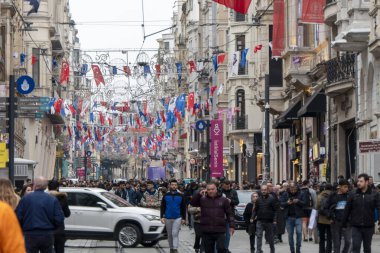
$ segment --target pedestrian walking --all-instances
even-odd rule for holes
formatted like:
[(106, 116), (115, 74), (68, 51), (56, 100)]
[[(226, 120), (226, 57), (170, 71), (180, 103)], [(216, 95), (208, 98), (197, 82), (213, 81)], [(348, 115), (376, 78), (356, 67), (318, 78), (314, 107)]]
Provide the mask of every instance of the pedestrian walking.
[(64, 215), (59, 201), (54, 197), (49, 194), (44, 192), (46, 190), (48, 183), (46, 179), (41, 177), (35, 179), (34, 186), (34, 192), (30, 193), (22, 198), (16, 209), (17, 217), (20, 223), (25, 236), (25, 244), (28, 253), (33, 253), (37, 252), (46, 253), (51, 253), (53, 248), (54, 238), (54, 231), (64, 224)]
[(202, 240), (204, 240), (205, 250), (206, 253), (213, 253), (216, 247), (217, 253), (227, 253), (224, 245), (226, 233), (225, 232), (226, 224), (226, 219), (230, 226), (230, 234), (233, 235), (235, 230), (234, 216), (232, 212), (229, 200), (220, 194), (217, 189), (216, 183), (215, 182), (207, 184), (206, 189), (196, 194), (193, 198), (190, 203), (194, 207), (201, 207), (201, 216), (200, 221), (202, 236)]
[(33, 192), (33, 184), (25, 184), (22, 189), (20, 195), (21, 198), (25, 195), (31, 192)]
[[(324, 210), (324, 215), (328, 217), (331, 221), (331, 229), (333, 248), (334, 253), (349, 253), (351, 248), (351, 228), (349, 224), (343, 224), (345, 208), (348, 200), (348, 194), (350, 183), (344, 179), (340, 179), (337, 188), (337, 192), (332, 193), (328, 198)], [(343, 239), (343, 248), (342, 245), (342, 237)]]
[(14, 209), (16, 209), (17, 205), (19, 204), (20, 198), (15, 192), (13, 187), (11, 181), (7, 179), (1, 178), (0, 181), (0, 201), (3, 201), (9, 205)]
[[(48, 193), (55, 197), (56, 197), (60, 204), (65, 218), (66, 218), (70, 217), (71, 213), (70, 209), (69, 208), (67, 197), (67, 193), (63, 192), (59, 192), (59, 182), (55, 180), (51, 180), (48, 184)], [(57, 228), (54, 234), (54, 247), (55, 253), (64, 253), (65, 249), (66, 236), (65, 233), (65, 227), (64, 222), (62, 225)]]
[(326, 184), (321, 186), (320, 191), (321, 191), (317, 199), (318, 221), (317, 226), (319, 233), (319, 253), (331, 253), (332, 251), (332, 244), (331, 225), (331, 221), (328, 216), (328, 213), (325, 212), (328, 198), (332, 193), (332, 185), (330, 184)]
[(148, 181), (147, 184), (147, 190), (145, 191), (143, 196), (141, 200), (141, 206), (143, 207), (155, 209), (159, 209), (161, 204), (162, 196), (156, 188), (155, 190), (154, 184), (152, 181)]
[[(288, 239), (291, 253), (301, 253), (302, 233), (302, 219), (304, 212), (303, 212), (306, 200), (304, 196), (298, 188), (295, 183), (290, 183), (288, 191), (283, 193), (281, 197), (281, 207), (284, 208), (284, 214), (286, 221), (286, 227), (288, 234)], [(296, 245), (294, 245), (294, 232), (296, 232)]]
[(24, 253), (26, 252), (24, 240), (21, 228), (14, 211), (10, 205), (6, 202), (0, 201), (0, 253)]
[[(229, 200), (232, 212), (233, 210), (234, 212), (236, 206), (239, 204), (239, 199), (236, 190), (232, 189), (231, 187), (231, 183), (229, 180), (225, 180), (222, 184), (222, 189), (221, 189), (223, 196), (227, 198)], [(226, 220), (226, 232), (225, 245), (226, 253), (230, 253), (229, 247), (230, 241), (230, 229), (229, 224)]]
[(303, 211), (302, 230), (304, 241), (312, 241), (312, 235), (313, 231), (308, 228), (309, 224), (310, 217), (313, 209), (315, 208), (316, 202), (316, 192), (309, 187), (309, 181), (305, 179), (302, 183), (301, 191), (304, 196), (305, 200), (304, 210)]
[(193, 249), (194, 247), (195, 253), (204, 253), (204, 244), (202, 238), (202, 234), (200, 224), (201, 208), (199, 207), (194, 207), (189, 204), (188, 207), (188, 212), (191, 216), (192, 215), (193, 226), (195, 234), (195, 239)]
[(179, 233), (181, 225), (185, 224), (186, 220), (186, 205), (185, 200), (183, 195), (178, 192), (178, 182), (175, 180), (170, 180), (170, 191), (166, 193), (162, 199), (160, 216), (161, 214), (161, 221), (166, 227), (168, 235), (168, 239), (170, 248), (170, 253), (178, 253), (179, 237)]
[(246, 230), (249, 236), (250, 244), (250, 251), (251, 253), (255, 253), (255, 248), (256, 228), (257, 223), (256, 221), (257, 217), (256, 216), (256, 203), (259, 197), (259, 195), (257, 192), (253, 192), (251, 196), (251, 202), (247, 204), (247, 205), (243, 214), (244, 219), (247, 226), (247, 230)]
[(274, 224), (277, 224), (277, 213), (279, 208), (277, 200), (273, 196), (269, 194), (267, 185), (261, 185), (261, 196), (258, 198), (256, 207), (257, 225), (256, 229), (257, 241), (257, 253), (262, 253), (262, 241), (264, 232), (265, 230), (266, 238), (270, 246), (271, 253), (275, 253), (274, 242)]
[[(345, 208), (344, 225), (350, 222), (352, 229), (352, 253), (360, 253), (362, 243), (364, 249), (364, 253), (371, 253), (371, 249), (372, 237), (374, 233), (375, 219), (375, 210), (376, 208), (380, 214), (380, 194), (375, 191), (370, 187), (369, 182), (369, 176), (366, 174), (359, 174), (357, 184), (357, 189), (350, 194), (348, 198), (347, 204)], [(380, 224), (379, 229), (380, 231)]]

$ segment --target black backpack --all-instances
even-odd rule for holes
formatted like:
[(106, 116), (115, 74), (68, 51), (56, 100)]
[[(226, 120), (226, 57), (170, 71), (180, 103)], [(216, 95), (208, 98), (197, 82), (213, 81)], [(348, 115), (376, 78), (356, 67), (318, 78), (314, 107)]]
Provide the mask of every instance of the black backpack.
[(328, 218), (330, 217), (330, 213), (327, 207), (328, 197), (321, 197), (320, 201), (320, 205), (318, 211), (319, 214)]
[(302, 190), (303, 194), (304, 194), (305, 202), (305, 207), (306, 209), (313, 208), (314, 205), (312, 196), (311, 195), (309, 188), (306, 188)]

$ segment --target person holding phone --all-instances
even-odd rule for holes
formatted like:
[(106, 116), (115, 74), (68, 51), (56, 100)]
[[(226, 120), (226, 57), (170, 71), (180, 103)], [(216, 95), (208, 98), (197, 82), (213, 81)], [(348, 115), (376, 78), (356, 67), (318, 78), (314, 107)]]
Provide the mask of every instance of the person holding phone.
[(202, 239), (204, 242), (205, 252), (214, 252), (215, 247), (217, 249), (217, 253), (226, 253), (225, 242), (226, 233), (225, 235), (226, 224), (225, 226), (226, 220), (229, 224), (230, 230), (230, 234), (233, 235), (235, 231), (235, 227), (234, 216), (230, 205), (230, 201), (226, 198), (222, 196), (222, 194), (218, 193), (217, 187), (215, 183), (208, 183), (205, 190), (200, 191), (199, 193), (194, 196), (190, 203), (194, 207), (200, 207), (202, 211), (201, 210), (200, 224), (202, 235)]

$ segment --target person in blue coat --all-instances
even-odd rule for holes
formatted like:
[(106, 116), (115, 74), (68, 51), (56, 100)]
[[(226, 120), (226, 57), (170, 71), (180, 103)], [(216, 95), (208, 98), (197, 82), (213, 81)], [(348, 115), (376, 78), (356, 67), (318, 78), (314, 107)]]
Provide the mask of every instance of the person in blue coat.
[(166, 225), (168, 235), (168, 239), (170, 248), (170, 253), (178, 253), (179, 235), (181, 224), (185, 224), (186, 218), (186, 202), (183, 195), (178, 192), (178, 182), (175, 180), (170, 180), (170, 191), (166, 193), (161, 202), (161, 213), (160, 211), (161, 218), (161, 222)]

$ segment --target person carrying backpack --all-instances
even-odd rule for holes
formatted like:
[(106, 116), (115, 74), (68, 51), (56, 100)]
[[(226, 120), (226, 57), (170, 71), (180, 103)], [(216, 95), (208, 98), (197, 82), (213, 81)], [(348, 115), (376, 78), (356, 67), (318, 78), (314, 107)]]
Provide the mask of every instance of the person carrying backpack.
[(321, 192), (318, 196), (317, 200), (318, 220), (317, 228), (318, 228), (320, 240), (319, 243), (319, 253), (331, 253), (332, 251), (332, 246), (331, 223), (331, 219), (330, 221), (328, 212), (325, 212), (327, 204), (327, 201), (333, 189), (331, 184), (326, 184), (321, 186)]
[(302, 182), (301, 193), (304, 195), (305, 203), (303, 210), (302, 230), (303, 234), (304, 241), (312, 241), (311, 235), (312, 231), (308, 229), (309, 221), (311, 214), (312, 210), (315, 209), (316, 199), (316, 192), (312, 189), (309, 188), (309, 182), (310, 181), (306, 180)]

